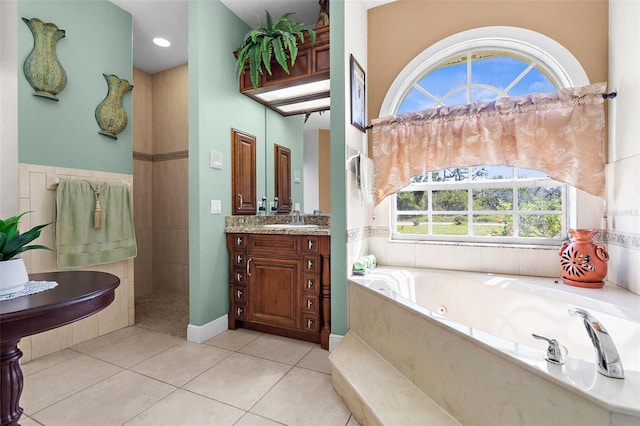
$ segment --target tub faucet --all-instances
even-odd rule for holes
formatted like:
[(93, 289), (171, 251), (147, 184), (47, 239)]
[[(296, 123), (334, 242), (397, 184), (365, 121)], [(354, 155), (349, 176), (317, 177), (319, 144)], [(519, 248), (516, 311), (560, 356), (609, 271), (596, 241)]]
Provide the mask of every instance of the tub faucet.
[(582, 318), (587, 332), (593, 344), (596, 357), (596, 364), (598, 373), (608, 377), (621, 379), (624, 378), (624, 370), (616, 348), (613, 341), (603, 325), (587, 311), (579, 308), (569, 308), (569, 314)]

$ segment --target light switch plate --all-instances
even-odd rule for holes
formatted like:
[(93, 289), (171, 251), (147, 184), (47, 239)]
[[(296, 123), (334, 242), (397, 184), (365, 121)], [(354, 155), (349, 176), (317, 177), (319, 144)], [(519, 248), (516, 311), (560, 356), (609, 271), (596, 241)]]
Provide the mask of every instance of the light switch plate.
[(223, 162), (222, 153), (218, 151), (211, 151), (210, 154), (210, 167), (216, 169), (222, 169), (223, 165)]
[(211, 200), (211, 214), (220, 214), (221, 212), (221, 200)]
[(301, 182), (301, 176), (300, 171), (294, 171), (294, 182), (299, 183)]

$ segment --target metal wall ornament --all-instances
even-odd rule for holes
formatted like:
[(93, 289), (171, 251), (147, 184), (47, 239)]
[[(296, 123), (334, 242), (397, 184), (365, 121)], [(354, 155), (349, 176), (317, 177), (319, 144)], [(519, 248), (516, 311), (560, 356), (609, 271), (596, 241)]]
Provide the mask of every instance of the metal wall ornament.
[(57, 57), (56, 50), (57, 42), (61, 39), (65, 37), (65, 30), (59, 28), (53, 23), (46, 23), (37, 18), (28, 19), (22, 18), (29, 28), (34, 38), (34, 45), (23, 65), (23, 71), (27, 80), (35, 91), (33, 95), (56, 101), (60, 100), (55, 96), (62, 91), (67, 83), (67, 75)]
[(108, 86), (108, 92), (105, 98), (97, 107), (95, 111), (95, 118), (101, 130), (98, 133), (117, 140), (117, 134), (123, 131), (126, 126), (128, 121), (127, 114), (122, 105), (122, 100), (124, 95), (133, 90), (133, 85), (126, 80), (119, 78), (113, 74), (109, 75), (103, 74)]

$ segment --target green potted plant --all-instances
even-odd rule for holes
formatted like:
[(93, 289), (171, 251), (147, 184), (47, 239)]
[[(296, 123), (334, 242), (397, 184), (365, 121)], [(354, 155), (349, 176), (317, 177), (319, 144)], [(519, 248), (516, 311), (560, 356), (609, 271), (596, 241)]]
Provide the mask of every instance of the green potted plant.
[(4, 220), (0, 220), (0, 295), (12, 293), (22, 290), (28, 281), (28, 276), (23, 259), (16, 256), (26, 251), (36, 249), (41, 249), (52, 250), (44, 245), (29, 244), (40, 236), (41, 229), (50, 224), (37, 225), (26, 232), (21, 234), (18, 229), (20, 218), (29, 212), (25, 212), (21, 214)]
[(305, 29), (302, 23), (289, 21), (289, 17), (295, 13), (286, 13), (274, 22), (270, 14), (266, 11), (266, 22), (261, 23), (245, 35), (244, 40), (237, 52), (236, 70), (238, 78), (244, 73), (245, 63), (249, 61), (249, 69), (252, 85), (255, 90), (258, 86), (258, 75), (264, 73), (263, 66), (267, 73), (271, 76), (271, 62), (273, 57), (287, 74), (289, 74), (289, 66), (294, 66), (298, 51), (298, 41), (303, 44), (305, 31), (310, 37), (313, 45), (316, 39), (316, 32), (312, 29)]

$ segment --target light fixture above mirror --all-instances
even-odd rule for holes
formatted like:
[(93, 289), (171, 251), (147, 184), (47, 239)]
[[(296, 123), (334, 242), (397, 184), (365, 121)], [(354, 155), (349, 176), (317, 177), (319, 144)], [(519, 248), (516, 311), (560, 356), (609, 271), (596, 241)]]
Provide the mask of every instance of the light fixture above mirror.
[(258, 88), (254, 90), (249, 73), (245, 71), (240, 77), (240, 92), (263, 104), (282, 115), (287, 116), (311, 112), (330, 110), (330, 66), (329, 25), (315, 29), (316, 41), (312, 47), (310, 38), (305, 38), (304, 43), (299, 46), (295, 65), (291, 67), (288, 74), (279, 67), (272, 66), (272, 75), (266, 73), (259, 76)]

